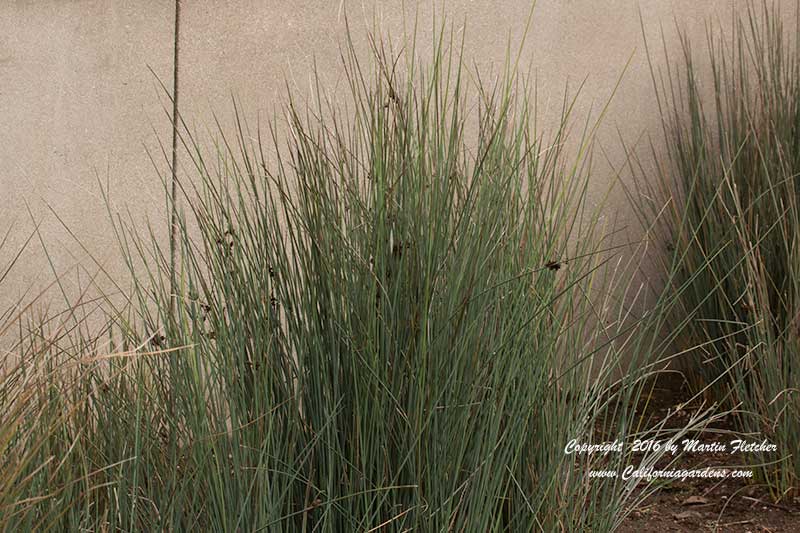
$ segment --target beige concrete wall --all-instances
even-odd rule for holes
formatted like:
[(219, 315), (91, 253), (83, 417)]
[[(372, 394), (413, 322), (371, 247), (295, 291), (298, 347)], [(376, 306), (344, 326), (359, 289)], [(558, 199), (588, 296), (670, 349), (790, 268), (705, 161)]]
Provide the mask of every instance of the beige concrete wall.
[[(151, 150), (162, 173), (167, 167), (159, 151), (159, 140), (170, 146), (169, 104), (155, 77), (172, 86), (174, 11), (173, 0), (53, 0), (19, 1), (0, 1), (0, 197), (0, 230), (17, 221), (11, 245), (20, 243), (34, 220), (41, 221), (41, 232), (57, 272), (68, 276), (71, 285), (76, 264), (90, 265), (89, 253), (116, 277), (124, 273), (97, 180), (109, 183), (114, 210), (130, 209), (135, 218), (151, 217), (166, 231), (162, 185), (145, 149)], [(419, 36), (422, 52), (431, 47), (432, 18), (435, 11), (466, 32), (466, 58), (484, 68), (503, 61), (508, 40), (517, 47), (531, 6), (528, 0), (450, 0), (434, 9), (431, 2), (333, 0), (329, 1), (183, 0), (180, 39), (180, 112), (197, 127), (212, 124), (211, 111), (229, 117), (231, 96), (236, 95), (247, 115), (267, 117), (284, 96), (285, 79), (298, 94), (309, 94), (314, 61), (325, 84), (334, 88), (342, 79), (338, 48), (344, 38), (345, 12), (350, 21), (357, 48), (367, 52), (367, 30), (376, 24), (381, 33), (400, 36), (416, 15), (422, 29)], [(574, 87), (586, 80), (577, 114), (578, 118), (605, 105), (621, 75), (622, 80), (599, 134), (599, 142), (615, 166), (624, 158), (617, 136), (618, 128), (629, 142), (659, 126), (643, 44), (643, 30), (657, 65), (664, 64), (660, 33), (663, 26), (668, 48), (676, 48), (675, 23), (700, 45), (704, 44), (706, 23), (710, 16), (727, 28), (732, 10), (744, 8), (744, 2), (681, 0), (539, 0), (521, 60), (538, 79), (545, 126), (557, 114), (566, 83)], [(17, 294), (34, 282), (51, 278), (47, 256), (34, 246), (24, 257), (24, 263), (3, 286), (4, 299)], [(613, 178), (613, 171), (600, 157), (593, 180), (593, 199), (601, 198)], [(621, 194), (615, 194), (606, 209), (624, 224), (635, 225)], [(73, 240), (47, 206), (56, 212), (86, 249)], [(11, 258), (5, 249), (0, 266)]]
[[(163, 116), (154, 78), (148, 68), (171, 81), (173, 10), (171, 1), (8, 1), (0, 2), (0, 230), (2, 234), (14, 222), (11, 241), (0, 253), (0, 269), (11, 260), (11, 253), (29, 234), (37, 221), (56, 270), (70, 286), (76, 283), (75, 265), (91, 265), (81, 247), (72, 240), (48, 207), (52, 207), (90, 252), (115, 272), (122, 272), (97, 179), (108, 180), (116, 199), (123, 200), (138, 213), (158, 196), (154, 171), (143, 146), (155, 146), (156, 135), (168, 139), (170, 129)], [(0, 290), (0, 304), (13, 300), (32, 285), (39, 287), (53, 279), (49, 260), (35, 241)]]

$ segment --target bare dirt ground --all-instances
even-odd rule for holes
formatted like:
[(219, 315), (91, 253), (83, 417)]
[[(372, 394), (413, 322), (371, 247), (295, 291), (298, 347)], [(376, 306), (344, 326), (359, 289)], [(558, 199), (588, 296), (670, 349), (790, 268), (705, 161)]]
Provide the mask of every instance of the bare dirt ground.
[[(685, 481), (674, 481), (645, 500), (626, 520), (618, 531), (622, 533), (703, 532), (800, 533), (800, 495), (775, 503), (765, 488), (757, 486), (752, 480), (726, 478), (728, 479), (689, 479)], [(676, 374), (660, 377), (653, 392), (654, 401), (647, 409), (655, 419), (686, 401), (691, 397), (681, 377)], [(750, 469), (746, 462), (749, 456), (745, 454), (732, 454), (725, 452), (685, 453), (671, 468), (701, 469), (710, 466)], [(726, 441), (733, 437), (714, 433), (712, 429), (733, 430), (732, 420), (723, 419), (712, 426), (697, 439), (703, 443)]]

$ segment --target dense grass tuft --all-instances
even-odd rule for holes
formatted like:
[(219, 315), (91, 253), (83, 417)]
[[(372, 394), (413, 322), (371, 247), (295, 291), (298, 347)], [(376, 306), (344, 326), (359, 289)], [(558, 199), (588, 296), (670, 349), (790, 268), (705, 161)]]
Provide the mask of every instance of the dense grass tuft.
[[(800, 58), (797, 41), (790, 42), (779, 12), (765, 4), (762, 10), (752, 7), (735, 19), (733, 35), (725, 37), (713, 28), (708, 33), (710, 76), (703, 76), (686, 38), (682, 38), (683, 53), (667, 76), (657, 79), (657, 94), (664, 126), (664, 144), (652, 144), (654, 155), (666, 154), (666, 163), (658, 168), (650, 190), (633, 201), (665, 251), (661, 271), (670, 273), (666, 289), (680, 293), (672, 328), (680, 349), (688, 351), (684, 367), (695, 388), (711, 390), (715, 398), (743, 411), (737, 418), (742, 431), (777, 444), (778, 452), (752, 455), (762, 482), (768, 484), (777, 500), (788, 495), (800, 485), (800, 330), (800, 199), (797, 178), (800, 167)], [(646, 176), (642, 166), (634, 169), (641, 177)]]
[[(182, 174), (176, 276), (163, 245), (116, 217), (117, 236), (134, 278), (127, 306), (111, 315), (114, 344), (84, 341), (90, 336), (25, 333), (23, 340), (62, 339), (19, 350), (19, 375), (43, 367), (26, 409), (3, 419), (4, 451), (24, 454), (0, 481), (16, 488), (4, 494), (1, 525), (14, 529), (282, 531), (610, 531), (648, 486), (639, 479), (587, 479), (589, 469), (653, 464), (658, 454), (567, 455), (563, 448), (572, 438), (583, 443), (648, 436), (634, 409), (648, 377), (655, 340), (642, 335), (607, 290), (616, 284), (596, 217), (585, 205), (593, 128), (571, 137), (571, 103), (565, 103), (561, 124), (547, 136), (536, 130), (528, 86), (510, 61), (494, 85), (470, 82), (455, 42), (439, 34), (429, 62), (418, 59), (412, 39), (398, 55), (376, 42), (368, 62), (346, 47), (342, 59), (350, 91), (347, 102), (333, 105), (319, 88), (312, 105), (288, 104), (285, 119), (252, 131), (238, 110), (233, 129), (220, 128), (210, 149), (186, 128), (180, 130), (193, 170)], [(25, 387), (9, 378), (2, 392), (4, 414)], [(623, 373), (623, 354), (636, 362)]]

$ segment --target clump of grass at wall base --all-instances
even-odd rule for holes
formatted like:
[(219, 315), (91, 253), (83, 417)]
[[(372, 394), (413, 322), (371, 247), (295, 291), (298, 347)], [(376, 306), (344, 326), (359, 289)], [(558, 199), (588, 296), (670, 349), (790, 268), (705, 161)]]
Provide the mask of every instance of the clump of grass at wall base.
[(795, 36), (784, 29), (781, 13), (765, 4), (761, 10), (750, 4), (746, 13), (736, 17), (733, 34), (727, 37), (710, 25), (707, 43), (710, 71), (700, 69), (687, 37), (682, 37), (682, 55), (666, 58), (672, 69), (654, 76), (663, 126), (663, 139), (651, 143), (654, 158), (666, 153), (666, 163), (657, 167), (657, 179), (648, 181), (643, 165), (631, 165), (642, 188), (632, 202), (663, 248), (661, 270), (667, 274), (666, 291), (679, 287), (679, 304), (669, 325), (679, 343), (679, 350), (688, 352), (681, 362), (696, 391), (703, 389), (713, 398), (741, 411), (736, 419), (742, 431), (766, 439), (778, 446), (778, 453), (765, 453), (748, 458), (777, 500), (796, 494), (800, 480), (800, 337), (800, 200), (797, 180), (800, 169), (800, 57)]
[[(624, 315), (608, 298), (592, 299), (596, 286), (631, 291), (608, 269), (597, 217), (585, 206), (593, 128), (568, 144), (572, 102), (566, 102), (561, 123), (548, 135), (535, 130), (529, 86), (510, 58), (495, 85), (470, 82), (456, 41), (444, 31), (436, 35), (433, 57), (419, 59), (413, 38), (399, 54), (375, 40), (370, 57), (358, 56), (349, 39), (341, 56), (351, 94), (347, 104), (330, 104), (320, 88), (310, 108), (290, 96), (283, 130), (277, 122), (253, 131), (238, 109), (233, 129), (220, 128), (211, 149), (183, 125), (180, 136), (194, 167), (180, 175), (181, 200), (174, 279), (163, 244), (111, 212), (124, 258), (131, 266), (132, 288), (122, 309), (108, 304), (109, 340), (101, 343), (78, 328), (65, 335), (59, 325), (24, 331), (17, 351), (23, 363), (3, 381), (2, 406), (26, 405), (4, 416), (2, 525), (13, 529), (236, 530), (403, 531), (611, 531), (649, 490), (643, 479), (586, 479), (591, 468), (619, 469), (634, 460), (628, 453), (578, 457), (563, 453), (565, 443), (647, 436), (634, 408), (655, 369), (656, 340), (647, 335), (664, 317), (659, 311), (619, 328), (593, 329), (606, 313)], [(636, 362), (620, 379), (612, 377), (623, 362), (623, 351)], [(634, 459), (652, 465), (657, 453)]]

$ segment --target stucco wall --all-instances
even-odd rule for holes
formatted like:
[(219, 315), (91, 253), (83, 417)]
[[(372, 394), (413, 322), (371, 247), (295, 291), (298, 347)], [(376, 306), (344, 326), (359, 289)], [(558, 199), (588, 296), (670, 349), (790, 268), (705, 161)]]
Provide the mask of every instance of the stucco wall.
[[(0, 1), (0, 126), (0, 237), (12, 221), (17, 222), (0, 266), (10, 259), (9, 250), (22, 242), (37, 221), (50, 258), (35, 244), (23, 257), (23, 262), (3, 285), (3, 299), (14, 298), (33, 283), (51, 280), (50, 263), (72, 288), (76, 287), (75, 266), (81, 264), (96, 272), (90, 254), (114, 277), (124, 272), (98, 182), (108, 183), (114, 211), (129, 209), (136, 219), (152, 218), (166, 239), (163, 191), (156, 169), (167, 171), (158, 140), (170, 151), (169, 102), (158, 82), (172, 86), (175, 3), (171, 0)], [(233, 1), (183, 0), (180, 36), (180, 111), (189, 122), (199, 127), (212, 125), (212, 109), (224, 119), (230, 112), (231, 95), (235, 95), (247, 115), (267, 117), (285, 95), (285, 82), (299, 94), (309, 94), (313, 64), (329, 88), (342, 79), (338, 46), (343, 42), (346, 12), (358, 48), (367, 51), (367, 30), (375, 25), (382, 33), (400, 36), (416, 15), (421, 29), (418, 38), (422, 50), (430, 48), (433, 11), (466, 31), (466, 57), (483, 69), (504, 59), (508, 42), (517, 47), (531, 6), (528, 0), (450, 0), (442, 4), (389, 1)], [(646, 34), (657, 67), (663, 64), (662, 28), (668, 48), (675, 49), (677, 24), (699, 45), (704, 44), (706, 23), (711, 19), (728, 28), (732, 11), (745, 8), (744, 2), (681, 0), (540, 0), (535, 8), (531, 30), (524, 45), (521, 64), (537, 77), (544, 126), (557, 115), (566, 83), (575, 88), (585, 80), (577, 118), (605, 105), (621, 75), (622, 80), (597, 137), (605, 155), (597, 158), (591, 194), (594, 202), (603, 196), (613, 179), (613, 167), (624, 159), (617, 131), (630, 143), (659, 126), (643, 42)], [(605, 208), (623, 225), (636, 226), (619, 191)], [(155, 157), (155, 168), (146, 150)]]

